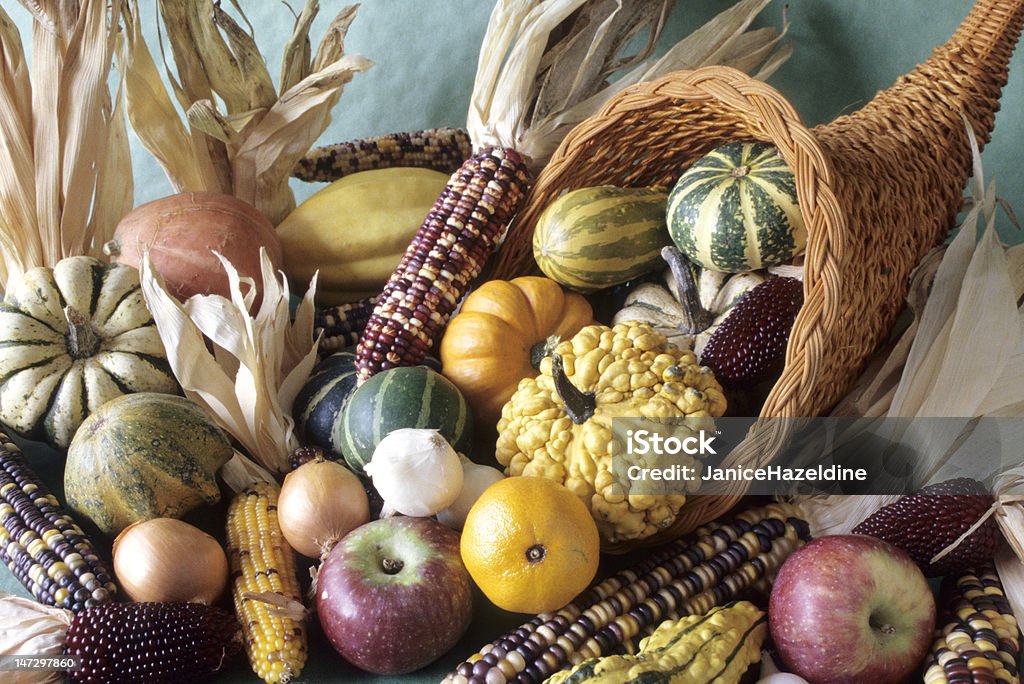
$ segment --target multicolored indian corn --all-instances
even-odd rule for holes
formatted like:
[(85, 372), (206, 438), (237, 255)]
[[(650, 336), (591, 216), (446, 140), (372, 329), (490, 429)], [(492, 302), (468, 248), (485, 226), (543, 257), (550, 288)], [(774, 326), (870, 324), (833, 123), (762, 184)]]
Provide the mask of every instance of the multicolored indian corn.
[(527, 191), (530, 177), (525, 158), (513, 149), (485, 148), (468, 159), (452, 176), (410, 244), (379, 298), (358, 344), (356, 364), (358, 381), (363, 382), (379, 371), (392, 367), (416, 365), (424, 358), (471, 282), (480, 274), (488, 257), (500, 239)]
[(0, 432), (0, 559), (37, 600), (43, 603), (77, 612), (109, 602), (115, 597), (117, 590), (113, 580), (113, 574), (79, 526), (29, 466), (19, 448), (4, 434)]
[(468, 132), (462, 129), (437, 128), (410, 133), (398, 133), (320, 147), (311, 150), (298, 164), (292, 175), (302, 180), (312, 182), (331, 182), (350, 174), (369, 170), (398, 167), (424, 167), (452, 174), (473, 152)]

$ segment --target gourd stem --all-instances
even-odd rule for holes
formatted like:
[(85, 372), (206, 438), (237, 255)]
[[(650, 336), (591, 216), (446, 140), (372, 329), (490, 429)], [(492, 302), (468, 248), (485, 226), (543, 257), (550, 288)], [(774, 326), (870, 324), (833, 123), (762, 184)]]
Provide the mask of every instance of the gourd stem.
[(93, 328), (88, 318), (71, 306), (65, 306), (64, 314), (68, 324), (68, 334), (66, 338), (66, 343), (69, 355), (74, 359), (87, 358), (93, 356), (99, 351), (102, 341)]
[(535, 370), (539, 370), (542, 360), (546, 357), (550, 355), (559, 342), (558, 336), (553, 335), (534, 344), (530, 349), (530, 364)]
[(591, 418), (596, 410), (596, 399), (594, 393), (585, 393), (575, 387), (565, 374), (563, 361), (558, 353), (552, 355), (552, 375), (556, 391), (564, 404), (566, 413), (575, 425), (581, 425)]
[(692, 271), (679, 250), (673, 246), (665, 246), (661, 252), (662, 258), (668, 265), (677, 284), (681, 304), (686, 316), (678, 325), (679, 331), (684, 334), (692, 335), (700, 333), (708, 329), (714, 323), (714, 315), (705, 308), (701, 302)]

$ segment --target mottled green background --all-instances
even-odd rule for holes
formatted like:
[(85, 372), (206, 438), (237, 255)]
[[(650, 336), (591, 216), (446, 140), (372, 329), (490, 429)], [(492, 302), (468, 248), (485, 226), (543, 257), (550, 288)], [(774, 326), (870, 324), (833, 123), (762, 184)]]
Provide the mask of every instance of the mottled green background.
[[(464, 125), (479, 46), (492, 5), (491, 0), (365, 0), (349, 35), (348, 50), (374, 59), (376, 66), (350, 83), (336, 110), (332, 125), (319, 142), (323, 144), (397, 131)], [(928, 56), (932, 48), (946, 41), (973, 4), (966, 0), (794, 0), (787, 6), (795, 55), (769, 82), (786, 95), (810, 126), (855, 109)], [(1024, 56), (1016, 54), (993, 137), (984, 154), (987, 177), (996, 179), (998, 193), (1020, 213), (1024, 213), (1024, 177), (1019, 171), (1024, 128)], [(291, 30), (292, 16), (283, 3), (273, 0), (240, 0), (271, 63), (271, 73), (277, 72), (282, 46)], [(676, 40), (730, 4), (723, 0), (679, 0), (662, 43)], [(366, 681), (329, 652), (322, 640), (314, 639), (314, 659), (298, 682)], [(146, 152), (137, 147), (133, 148), (137, 203), (169, 193), (171, 187)], [(519, 617), (482, 609), (468, 637), (445, 664), (467, 654), (503, 629), (518, 623)], [(342, 3), (322, 0), (322, 11), (312, 33), (317, 38)], [(2, 0), (3, 5), (22, 27), (27, 43), (27, 14), (12, 0)], [(767, 10), (760, 24), (781, 25), (784, 3), (778, 2)], [(150, 43), (155, 41), (152, 0), (141, 0)], [(224, 681), (253, 681), (242, 658)], [(405, 680), (436, 681), (444, 670), (444, 664)], [(22, 592), (19, 586), (5, 570), (0, 570), (0, 589)], [(49, 453), (46, 472), (59, 484), (59, 460)], [(316, 186), (294, 182), (300, 200), (315, 190)], [(1016, 233), (1001, 216), (1003, 234), (1013, 240)]]

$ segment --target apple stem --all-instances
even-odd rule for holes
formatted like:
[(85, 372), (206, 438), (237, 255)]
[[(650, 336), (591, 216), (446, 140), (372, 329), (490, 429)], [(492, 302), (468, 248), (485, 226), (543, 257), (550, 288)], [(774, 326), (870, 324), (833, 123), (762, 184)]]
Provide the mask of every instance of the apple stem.
[(392, 575), (396, 574), (402, 570), (404, 566), (404, 562), (400, 560), (386, 557), (381, 562), (381, 567), (386, 574)]

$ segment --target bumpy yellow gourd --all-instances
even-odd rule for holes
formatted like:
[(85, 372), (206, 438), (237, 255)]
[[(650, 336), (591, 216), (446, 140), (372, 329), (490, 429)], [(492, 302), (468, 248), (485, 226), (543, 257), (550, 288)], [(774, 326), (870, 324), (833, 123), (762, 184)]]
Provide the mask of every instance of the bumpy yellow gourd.
[(650, 636), (640, 642), (639, 651), (636, 655), (618, 655), (586, 660), (570, 670), (560, 672), (548, 679), (545, 684), (563, 684), (570, 681), (574, 684), (591, 683), (622, 684), (628, 682), (663, 682), (667, 684), (735, 684), (751, 665), (759, 661), (767, 630), (766, 614), (749, 602), (741, 601), (716, 608), (705, 615), (696, 615), (662, 623)]
[[(524, 379), (503, 409), (498, 425), (497, 458), (509, 475), (539, 476), (560, 481), (587, 504), (607, 545), (643, 539), (672, 524), (689, 494), (697, 489), (699, 477), (673, 484), (669, 492), (652, 493), (649, 482), (641, 482), (627, 477), (623, 429), (631, 425), (659, 431), (663, 436), (714, 430), (712, 418), (723, 415), (727, 404), (721, 387), (709, 369), (699, 366), (692, 351), (677, 348), (644, 323), (628, 322), (611, 327), (600, 325), (586, 326), (570, 340), (563, 341), (541, 363), (539, 377)], [(669, 465), (687, 466), (699, 474), (700, 461), (686, 454), (638, 455), (634, 451), (627, 463), (646, 468), (663, 468)]]
[(317, 297), (321, 305), (341, 304), (378, 294), (401, 259), (402, 255), (449, 179), (447, 174), (423, 168), (396, 167), (355, 173), (345, 176), (322, 189), (303, 202), (278, 225), (277, 230), (282, 242), (285, 274), (298, 284), (307, 284), (315, 272), (319, 271)]

